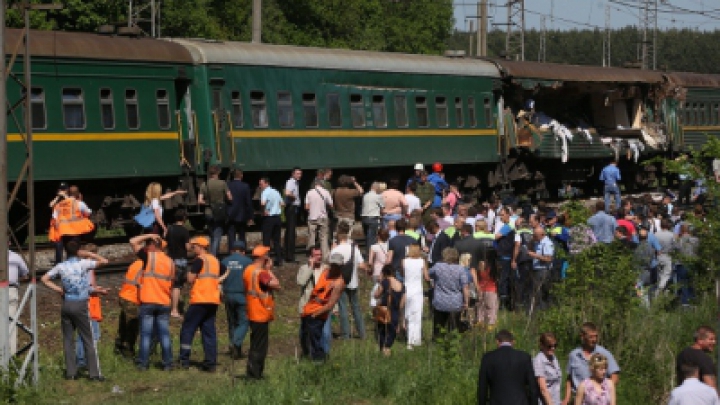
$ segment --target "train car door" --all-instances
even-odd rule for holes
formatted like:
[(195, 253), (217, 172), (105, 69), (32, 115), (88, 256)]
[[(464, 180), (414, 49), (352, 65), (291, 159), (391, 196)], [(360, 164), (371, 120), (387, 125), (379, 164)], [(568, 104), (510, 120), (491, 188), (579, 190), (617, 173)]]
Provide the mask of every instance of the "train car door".
[(210, 85), (211, 89), (212, 115), (213, 133), (214, 139), (213, 152), (215, 163), (225, 167), (229, 166), (232, 161), (232, 149), (233, 145), (231, 135), (230, 111), (227, 108), (227, 97), (223, 80), (211, 80)]

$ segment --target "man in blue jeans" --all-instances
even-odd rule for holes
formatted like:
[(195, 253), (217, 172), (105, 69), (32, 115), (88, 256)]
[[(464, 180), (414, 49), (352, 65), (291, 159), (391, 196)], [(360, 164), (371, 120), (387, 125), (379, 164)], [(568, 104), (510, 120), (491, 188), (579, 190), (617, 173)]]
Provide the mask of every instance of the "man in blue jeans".
[(615, 195), (615, 211), (621, 207), (621, 197), (618, 183), (621, 179), (620, 169), (618, 169), (616, 160), (612, 160), (602, 171), (600, 175), (600, 181), (604, 181), (604, 199), (606, 212), (610, 213), (610, 203), (611, 195)]
[(510, 291), (511, 289), (511, 273), (512, 257), (514, 253), (515, 239), (515, 231), (509, 223), (511, 214), (511, 210), (507, 207), (503, 207), (499, 214), (502, 222), (502, 226), (495, 230), (495, 242), (497, 253), (498, 261), (500, 268), (500, 275), (498, 285), (498, 293), (500, 300), (500, 304), (507, 309), (511, 309), (514, 303), (511, 303)]
[(139, 310), (140, 330), (140, 346), (139, 355), (136, 362), (138, 370), (143, 371), (148, 369), (151, 343), (153, 336), (156, 336), (161, 345), (164, 370), (168, 371), (172, 370), (172, 343), (169, 328), (169, 322), (171, 307), (171, 291), (175, 275), (175, 265), (173, 260), (161, 250), (167, 245), (158, 234), (145, 234), (130, 239), (130, 244), (140, 260), (144, 262), (139, 291), (140, 306)]
[(228, 324), (228, 329), (230, 345), (230, 353), (233, 359), (240, 359), (244, 357), (242, 353), (242, 344), (249, 328), (249, 324), (247, 316), (245, 289), (243, 277), (246, 267), (252, 263), (252, 260), (246, 256), (246, 244), (242, 241), (235, 241), (231, 248), (231, 255), (225, 258), (221, 263), (227, 267), (228, 274), (222, 285), (223, 295), (223, 300), (225, 305)]
[(357, 245), (351, 242), (350, 232), (351, 232), (348, 222), (343, 222), (338, 225), (338, 243), (336, 247), (331, 250), (329, 258), (336, 254), (342, 255), (344, 263), (343, 266), (352, 266), (352, 275), (343, 293), (339, 302), (339, 308), (342, 334), (344, 339), (348, 339), (352, 336), (349, 321), (349, 312), (351, 308), (358, 338), (365, 339), (365, 329), (364, 325), (363, 314), (360, 308), (358, 293), (358, 279), (359, 281), (358, 269), (365, 270), (367, 266)]

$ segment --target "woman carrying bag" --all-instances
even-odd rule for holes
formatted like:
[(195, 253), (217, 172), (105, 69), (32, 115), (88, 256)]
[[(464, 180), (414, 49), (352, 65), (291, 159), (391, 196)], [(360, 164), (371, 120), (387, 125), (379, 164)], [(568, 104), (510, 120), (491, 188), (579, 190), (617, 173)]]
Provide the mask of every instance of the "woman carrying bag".
[(390, 265), (385, 265), (382, 270), (382, 280), (375, 294), (375, 298), (379, 300), (373, 312), (373, 316), (377, 324), (377, 332), (378, 342), (380, 349), (385, 356), (389, 356), (399, 328), (400, 314), (405, 304), (405, 287), (394, 276), (394, 268)]

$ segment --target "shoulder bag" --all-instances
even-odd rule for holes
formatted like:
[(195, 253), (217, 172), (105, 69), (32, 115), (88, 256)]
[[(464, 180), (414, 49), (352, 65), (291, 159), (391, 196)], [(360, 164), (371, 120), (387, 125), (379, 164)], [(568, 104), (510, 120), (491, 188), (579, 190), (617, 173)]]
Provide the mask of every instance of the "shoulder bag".
[(329, 220), (333, 220), (335, 216), (334, 213), (332, 206), (331, 206), (322, 194), (317, 188), (313, 189), (315, 190), (325, 203), (326, 215)]

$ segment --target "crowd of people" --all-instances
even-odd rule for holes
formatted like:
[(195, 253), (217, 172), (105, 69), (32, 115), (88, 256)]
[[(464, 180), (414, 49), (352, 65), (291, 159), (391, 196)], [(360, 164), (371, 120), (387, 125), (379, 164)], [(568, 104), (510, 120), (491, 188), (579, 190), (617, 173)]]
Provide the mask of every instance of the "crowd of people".
[[(166, 226), (160, 202), (182, 191), (161, 195), (158, 183), (148, 186), (145, 204), (150, 220), (137, 219), (145, 233), (129, 240), (137, 259), (129, 268), (119, 295), (121, 312), (115, 346), (117, 354), (133, 359), (139, 371), (148, 370), (151, 345), (160, 343), (163, 369), (189, 368), (193, 338), (200, 329), (204, 355), (201, 370), (215, 372), (218, 353), (216, 318), (219, 305), (225, 304), (232, 359), (247, 358), (247, 379), (262, 379), (269, 341), (269, 324), (275, 317), (273, 293), (282, 287), (273, 270), (295, 261), (296, 227), (304, 213), (308, 223), (307, 260), (298, 269), (297, 282), (302, 291), (298, 309), (301, 321), (299, 337), (304, 356), (321, 363), (330, 353), (333, 313), (338, 313), (342, 339), (366, 338), (365, 314), (371, 308), (374, 335), (380, 351), (387, 357), (399, 336), (403, 336), (409, 350), (456, 330), (462, 332), (472, 327), (494, 331), (499, 309), (533, 312), (552, 306), (551, 283), (564, 279), (569, 258), (596, 244), (616, 244), (632, 251), (637, 267), (637, 291), (647, 301), (666, 291), (673, 280), (677, 285), (683, 306), (693, 302), (692, 266), (681, 258), (694, 256), (699, 245), (689, 217), (702, 221), (704, 206), (681, 207), (670, 192), (658, 203), (648, 196), (622, 199), (617, 184), (621, 174), (613, 162), (600, 174), (606, 185), (606, 201), (597, 201), (594, 214), (584, 223), (574, 224), (561, 207), (551, 208), (542, 200), (534, 207), (527, 200), (489, 198), (484, 203), (462, 195), (457, 184), (445, 181), (441, 163), (434, 164), (429, 174), (419, 162), (412, 177), (404, 183), (394, 176), (387, 182), (372, 182), (367, 193), (354, 177), (341, 175), (334, 190), (331, 185), (332, 169), (321, 169), (303, 196), (300, 189), (302, 170), (296, 167), (281, 192), (271, 186), (268, 178), (259, 179), (262, 243), (247, 249), (246, 231), (255, 218), (250, 187), (242, 181), (242, 170), (235, 170), (229, 183), (219, 179), (219, 167), (209, 169), (209, 180), (201, 189), (197, 201), (206, 207), (209, 235), (192, 237), (185, 227), (186, 213), (176, 209), (172, 223)], [(582, 346), (570, 352), (565, 381), (554, 353), (558, 342), (551, 332), (540, 336), (540, 351), (534, 360), (512, 349), (513, 335), (505, 330), (497, 332), (498, 351), (486, 354), (481, 365), (478, 398), (480, 404), (491, 398), (505, 398), (491, 403), (525, 403), (511, 398), (521, 394), (513, 384), (527, 384), (530, 403), (567, 404), (574, 395), (576, 404), (614, 404), (620, 369), (611, 353), (597, 344), (598, 328), (587, 322), (581, 332)], [(61, 311), (67, 379), (77, 379), (75, 346), (83, 347), (90, 379), (102, 380), (88, 305), (89, 297), (108, 293), (96, 283), (92, 270), (108, 262), (104, 258), (80, 249), (79, 236), (89, 212), (76, 189), (50, 204), (56, 209), (55, 223), (67, 228), (57, 239), (67, 254), (41, 281), (64, 297)], [(715, 382), (705, 378), (715, 373), (693, 351), (687, 352), (678, 362), (679, 374), (687, 378), (673, 398), (682, 398), (684, 386), (700, 371), (700, 381), (715, 388)], [(170, 318), (182, 319), (179, 356), (174, 361), (169, 326)], [(432, 321), (431, 340), (422, 335), (426, 297), (429, 303)], [(373, 284), (368, 307), (358, 290), (364, 279)], [(696, 332), (696, 342), (715, 338), (714, 331), (705, 327)], [(183, 287), (189, 284), (189, 305), (181, 314), (180, 299)], [(229, 255), (219, 261), (220, 240), (227, 233)], [(366, 247), (357, 245), (360, 234), (355, 225), (358, 212)], [(247, 331), (251, 332), (249, 350), (242, 351)], [(699, 352), (710, 351), (713, 346), (700, 344)], [(51, 278), (59, 276), (63, 286), (52, 283)], [(519, 358), (508, 367), (508, 358)], [(75, 343), (75, 330), (82, 344)], [(286, 233), (281, 239), (283, 219)]]

